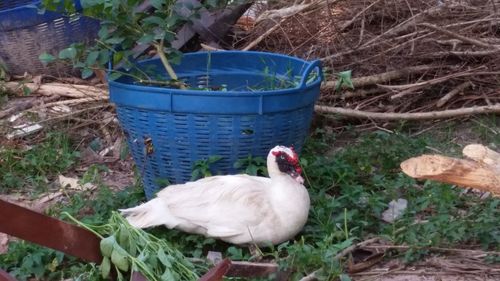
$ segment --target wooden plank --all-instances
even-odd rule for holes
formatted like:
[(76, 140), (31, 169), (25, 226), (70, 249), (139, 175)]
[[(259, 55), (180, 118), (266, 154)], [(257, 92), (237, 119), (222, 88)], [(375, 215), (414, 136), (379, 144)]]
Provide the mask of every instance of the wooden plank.
[(446, 183), (455, 184), (462, 187), (472, 187), (484, 191), (490, 192), (496, 196), (500, 196), (500, 175), (489, 166), (478, 162), (467, 160), (454, 158), (438, 155), (422, 155), (422, 156), (411, 158), (401, 163), (401, 168), (405, 174), (411, 177), (419, 179), (428, 179)]

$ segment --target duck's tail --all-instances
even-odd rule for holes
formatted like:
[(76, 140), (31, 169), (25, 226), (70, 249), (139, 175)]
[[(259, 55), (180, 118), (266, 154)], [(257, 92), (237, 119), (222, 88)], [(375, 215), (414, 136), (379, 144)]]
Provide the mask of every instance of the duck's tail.
[(171, 217), (169, 210), (165, 203), (159, 198), (155, 198), (136, 207), (125, 209), (120, 209), (121, 214), (124, 216), (131, 225), (137, 228), (144, 228), (166, 224), (168, 226), (169, 223), (168, 218)]

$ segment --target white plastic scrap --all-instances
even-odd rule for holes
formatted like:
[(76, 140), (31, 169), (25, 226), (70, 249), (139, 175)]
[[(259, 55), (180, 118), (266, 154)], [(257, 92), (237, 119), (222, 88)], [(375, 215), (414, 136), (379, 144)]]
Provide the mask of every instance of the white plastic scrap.
[(382, 213), (382, 220), (389, 223), (393, 223), (396, 220), (402, 216), (407, 207), (408, 203), (406, 199), (399, 198), (399, 199), (390, 201), (389, 204), (389, 208)]
[(23, 137), (34, 133), (37, 132), (43, 128), (41, 125), (37, 124), (31, 124), (33, 125), (26, 124), (22, 124), (24, 125), (14, 126), (15, 130), (11, 133), (7, 134), (6, 137), (8, 139), (12, 139), (18, 137)]
[(24, 115), (25, 114), (21, 112), (21, 113), (16, 114), (11, 116), (12, 117), (9, 117), (8, 121), (12, 123), (13, 122), (14, 122), (18, 119)]

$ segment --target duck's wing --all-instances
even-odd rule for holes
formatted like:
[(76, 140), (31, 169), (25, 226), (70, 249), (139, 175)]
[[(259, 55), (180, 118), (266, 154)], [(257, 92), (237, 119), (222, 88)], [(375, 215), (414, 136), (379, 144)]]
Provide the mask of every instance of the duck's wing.
[[(233, 176), (218, 176), (206, 178), (195, 182), (190, 182), (183, 185), (169, 186), (158, 194), (167, 204), (171, 214), (187, 225), (193, 225), (199, 228), (205, 229), (207, 235), (215, 237), (228, 237), (240, 235), (271, 217), (274, 212), (268, 198), (268, 191), (272, 181), (268, 178), (241, 175)], [(178, 226), (182, 228), (182, 223)]]

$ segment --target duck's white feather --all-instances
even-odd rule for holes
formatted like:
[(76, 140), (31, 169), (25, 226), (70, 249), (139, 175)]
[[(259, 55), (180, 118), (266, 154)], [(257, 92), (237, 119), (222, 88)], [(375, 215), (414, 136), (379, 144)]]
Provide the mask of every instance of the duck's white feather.
[(165, 225), (169, 228), (175, 228), (186, 232), (199, 234), (220, 239), (235, 244), (241, 244), (254, 243), (260, 245), (281, 243), (291, 238), (301, 230), (306, 221), (309, 208), (309, 197), (306, 189), (288, 176), (277, 176), (272, 179), (268, 178), (244, 175), (231, 175), (209, 177), (196, 181), (178, 185), (171, 185), (159, 192), (156, 198), (137, 207), (121, 211), (133, 226), (143, 228), (158, 225)]

